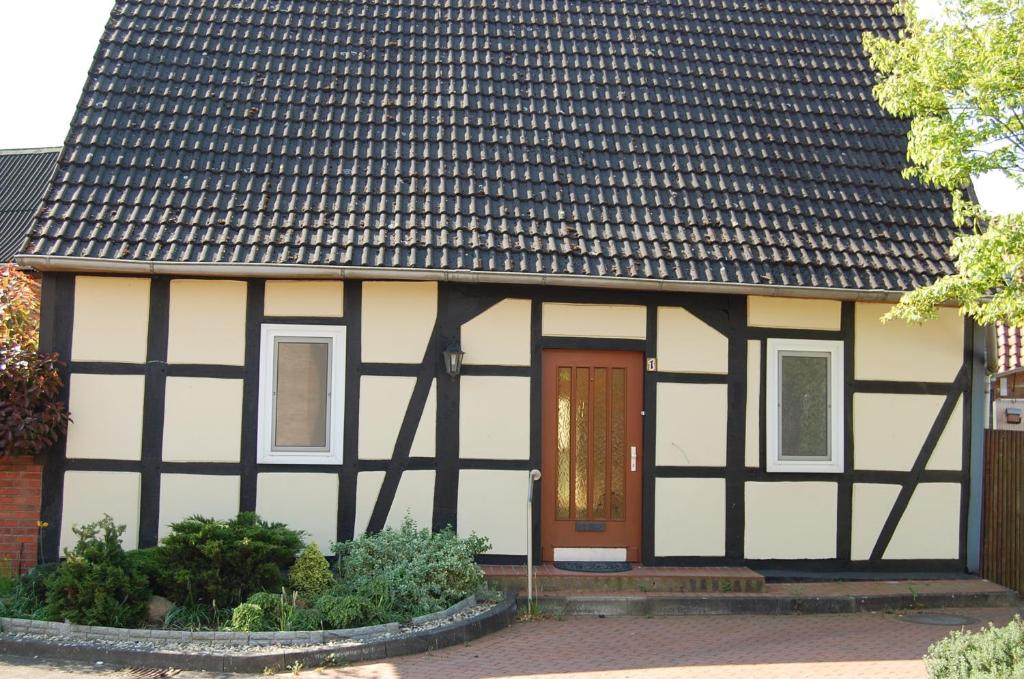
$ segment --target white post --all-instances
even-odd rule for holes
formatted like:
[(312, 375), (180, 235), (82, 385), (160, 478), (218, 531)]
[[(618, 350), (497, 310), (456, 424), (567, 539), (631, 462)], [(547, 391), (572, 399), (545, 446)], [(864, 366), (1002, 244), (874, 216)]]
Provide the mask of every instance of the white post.
[(526, 520), (526, 537), (527, 543), (526, 547), (527, 559), (527, 592), (528, 604), (527, 617), (532, 619), (532, 614), (534, 601), (533, 592), (533, 559), (532, 516), (532, 503), (534, 483), (541, 478), (541, 471), (534, 469), (529, 472), (528, 481), (527, 503)]

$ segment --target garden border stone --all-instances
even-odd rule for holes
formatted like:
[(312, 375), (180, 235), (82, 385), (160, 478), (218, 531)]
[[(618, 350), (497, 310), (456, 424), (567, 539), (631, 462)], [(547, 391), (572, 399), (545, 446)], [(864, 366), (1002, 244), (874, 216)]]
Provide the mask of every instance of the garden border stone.
[[(430, 628), (403, 632), (399, 623), (352, 629), (317, 632), (231, 633), (227, 632), (186, 633), (168, 630), (137, 630), (87, 626), (22, 619), (0, 618), (0, 654), (91, 662), (101, 661), (110, 665), (184, 669), (202, 671), (259, 673), (268, 668), (280, 670), (299, 662), (307, 668), (380, 659), (437, 649), (471, 641), (511, 625), (517, 612), (516, 595), (509, 593), (495, 605), (474, 615)], [(214, 644), (228, 639), (225, 635), (245, 635), (247, 647), (272, 645), (305, 644), (300, 647), (249, 653), (224, 653), (228, 650), (240, 650), (244, 647), (238, 643), (191, 652), (171, 646), (166, 649), (122, 648), (106, 644), (130, 641)], [(467, 598), (443, 612), (429, 616), (431, 622), (462, 612), (476, 603), (474, 596), (471, 604)], [(330, 644), (331, 640), (356, 642), (350, 645)]]

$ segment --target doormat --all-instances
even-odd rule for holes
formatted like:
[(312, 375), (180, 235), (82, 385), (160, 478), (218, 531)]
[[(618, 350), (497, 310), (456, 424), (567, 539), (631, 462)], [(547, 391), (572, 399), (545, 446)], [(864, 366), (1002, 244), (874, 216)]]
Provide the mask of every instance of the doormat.
[(625, 562), (603, 561), (565, 561), (561, 562), (554, 562), (554, 567), (561, 570), (576, 572), (599, 573), (609, 573), (624, 572), (632, 570), (630, 564)]

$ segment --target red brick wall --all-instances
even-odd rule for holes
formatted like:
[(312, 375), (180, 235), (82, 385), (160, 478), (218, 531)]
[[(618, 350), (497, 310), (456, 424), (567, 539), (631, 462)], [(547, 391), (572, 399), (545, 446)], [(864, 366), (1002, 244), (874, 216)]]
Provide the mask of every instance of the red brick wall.
[(16, 456), (0, 458), (0, 573), (25, 572), (36, 563), (38, 522), (41, 504), (41, 466), (33, 463), (30, 457)]

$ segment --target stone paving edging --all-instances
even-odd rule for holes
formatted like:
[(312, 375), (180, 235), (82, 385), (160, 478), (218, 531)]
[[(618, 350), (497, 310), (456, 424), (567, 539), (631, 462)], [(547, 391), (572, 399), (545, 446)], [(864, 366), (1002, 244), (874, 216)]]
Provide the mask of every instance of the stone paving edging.
[[(136, 629), (81, 625), (70, 623), (0, 617), (0, 633), (19, 634), (60, 637), (85, 641), (142, 641), (158, 643), (165, 642), (174, 644), (200, 642), (210, 644), (241, 645), (299, 645), (319, 644), (345, 639), (357, 639), (380, 635), (397, 633), (400, 629), (399, 623), (393, 623), (355, 628), (329, 630), (269, 632), (191, 631), (186, 630)], [(418, 625), (451, 617), (477, 603), (476, 595), (470, 595), (447, 609), (411, 619), (411, 624)]]
[[(126, 641), (123, 637), (100, 637), (91, 641), (76, 639), (71, 643), (61, 639), (10, 637), (0, 635), (0, 655), (5, 655), (91, 662), (101, 661), (109, 665), (186, 669), (202, 671), (259, 673), (267, 669), (280, 670), (292, 666), (297, 662), (308, 668), (343, 663), (359, 662), (428, 651), (471, 641), (508, 626), (514, 621), (517, 609), (515, 594), (507, 594), (501, 602), (477, 615), (429, 629), (402, 633), (394, 622), (394, 631), (384, 631), (381, 638), (358, 640), (353, 645), (321, 644), (299, 648), (243, 654), (226, 654), (214, 650), (191, 653), (181, 650), (119, 648), (101, 645), (95, 642)], [(126, 640), (153, 642), (153, 638), (130, 637)], [(16, 634), (42, 634), (41, 628)], [(460, 602), (454, 606), (461, 611), (471, 605)], [(214, 639), (195, 640), (208, 643)], [(141, 630), (121, 630), (128, 632)]]

